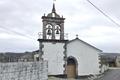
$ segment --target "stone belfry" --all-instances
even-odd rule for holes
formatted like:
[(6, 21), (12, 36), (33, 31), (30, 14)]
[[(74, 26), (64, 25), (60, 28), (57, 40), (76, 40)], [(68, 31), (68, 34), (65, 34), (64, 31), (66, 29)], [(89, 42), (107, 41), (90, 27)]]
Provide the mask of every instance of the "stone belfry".
[(55, 39), (60, 40), (64, 40), (64, 22), (65, 18), (61, 17), (59, 17), (61, 16), (56, 13), (55, 4), (55, 3), (53, 3), (53, 5), (52, 12), (50, 13), (46, 16), (44, 16), (46, 15), (42, 16), (43, 28), (43, 33), (42, 31), (43, 36), (43, 39), (46, 39), (57, 40)]
[[(58, 75), (65, 74), (65, 63), (66, 65), (65, 59), (67, 55), (66, 54), (66, 44), (68, 41), (68, 40), (64, 38), (67, 37), (63, 35), (65, 34), (64, 31), (64, 20), (66, 19), (61, 16), (57, 14), (55, 7), (55, 3), (53, 3), (52, 12), (47, 15), (44, 14), (42, 17), (43, 26), (41, 27), (43, 27), (42, 34), (38, 35), (41, 36), (38, 40), (39, 42), (39, 47), (40, 59), (43, 60), (43, 59), (48, 61), (48, 75)], [(54, 65), (55, 69), (53, 67)]]
[(42, 17), (42, 24), (43, 22), (42, 29), (42, 35), (40, 32), (39, 36), (39, 40), (38, 38), (39, 44), (39, 50), (42, 56), (44, 52), (43, 50), (42, 52), (43, 48), (43, 44), (46, 43), (46, 44), (51, 43), (60, 43), (58, 44), (64, 43), (64, 44), (68, 41), (67, 38), (67, 34), (64, 33), (64, 22), (65, 18), (63, 18), (63, 16), (58, 15), (55, 8), (55, 3), (53, 3), (53, 5), (51, 13), (50, 13), (46, 15), (44, 14)]

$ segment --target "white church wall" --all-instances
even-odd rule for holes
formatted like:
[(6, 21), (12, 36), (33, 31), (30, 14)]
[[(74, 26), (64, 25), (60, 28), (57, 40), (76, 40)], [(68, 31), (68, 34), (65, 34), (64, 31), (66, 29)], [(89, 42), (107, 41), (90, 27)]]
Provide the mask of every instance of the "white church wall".
[(68, 43), (67, 48), (67, 55), (68, 57), (71, 56), (75, 57), (77, 59), (78, 63), (78, 75), (86, 75), (95, 74), (99, 74), (100, 69), (99, 68), (100, 64), (99, 63), (99, 55), (98, 54), (100, 51), (93, 48), (94, 47), (89, 46), (81, 41), (79, 40), (75, 40), (75, 41)]
[(63, 48), (64, 44), (65, 43), (55, 43), (47, 42), (42, 44), (44, 45), (44, 46), (42, 50), (44, 52), (43, 55), (43, 59), (48, 61), (48, 75), (56, 75), (63, 74), (64, 69), (63, 64), (64, 66), (64, 58), (63, 60), (64, 54), (63, 55), (64, 50), (64, 46)]
[(47, 61), (43, 61), (41, 62), (16, 62), (4, 63), (0, 63), (0, 80), (47, 80), (48, 79), (47, 70), (48, 69), (47, 66)]

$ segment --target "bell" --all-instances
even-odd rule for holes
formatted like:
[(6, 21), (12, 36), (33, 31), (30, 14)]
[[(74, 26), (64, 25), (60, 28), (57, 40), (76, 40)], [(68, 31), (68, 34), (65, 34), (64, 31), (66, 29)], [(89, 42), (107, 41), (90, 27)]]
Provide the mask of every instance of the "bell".
[(57, 29), (56, 34), (59, 34), (59, 31)]
[(47, 33), (47, 35), (51, 35), (52, 34), (50, 28)]

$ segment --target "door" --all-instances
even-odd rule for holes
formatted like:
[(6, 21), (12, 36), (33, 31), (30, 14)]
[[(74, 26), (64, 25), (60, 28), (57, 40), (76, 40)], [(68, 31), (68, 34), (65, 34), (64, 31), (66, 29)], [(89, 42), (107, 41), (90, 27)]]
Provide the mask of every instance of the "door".
[(73, 58), (68, 58), (67, 61), (67, 78), (76, 78), (77, 76), (77, 69), (76, 60)]

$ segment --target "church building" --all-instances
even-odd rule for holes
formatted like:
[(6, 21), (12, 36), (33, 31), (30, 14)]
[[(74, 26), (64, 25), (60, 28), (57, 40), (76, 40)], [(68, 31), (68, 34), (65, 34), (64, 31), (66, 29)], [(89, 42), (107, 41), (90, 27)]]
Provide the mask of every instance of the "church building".
[(99, 53), (103, 52), (102, 51), (91, 45), (79, 39), (77, 35), (76, 38), (72, 40), (69, 40), (65, 39), (64, 24), (65, 18), (56, 13), (55, 4), (53, 4), (52, 12), (47, 15), (44, 14), (42, 17), (43, 26), (42, 29), (42, 38), (40, 38), (38, 39), (39, 43), (39, 51), (42, 59), (47, 60), (48, 62), (48, 75), (65, 75), (69, 78), (77, 78), (75, 77), (80, 76), (93, 75), (100, 74), (100, 66)]

